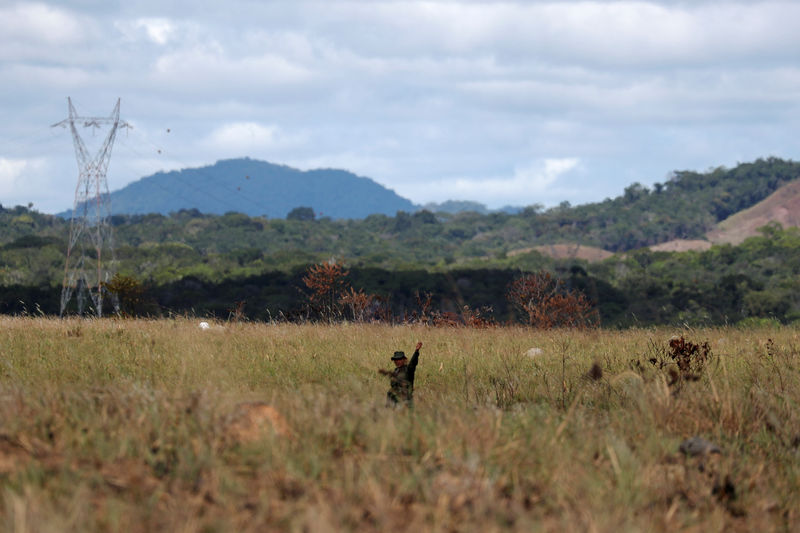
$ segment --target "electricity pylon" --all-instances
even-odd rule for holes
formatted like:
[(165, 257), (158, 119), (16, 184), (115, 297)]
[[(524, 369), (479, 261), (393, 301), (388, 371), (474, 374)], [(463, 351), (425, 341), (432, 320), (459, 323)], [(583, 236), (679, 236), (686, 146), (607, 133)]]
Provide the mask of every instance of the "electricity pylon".
[[(130, 127), (127, 123), (119, 119), (120, 99), (109, 117), (79, 117), (69, 97), (68, 99), (69, 118), (53, 125), (71, 128), (79, 174), (70, 226), (70, 230), (60, 304), (60, 316), (64, 313), (74, 292), (76, 297), (78, 314), (82, 316), (86, 302), (86, 294), (90, 296), (96, 315), (101, 318), (103, 309), (103, 296), (106, 291), (104, 284), (111, 280), (115, 266), (114, 250), (110, 220), (110, 203), (106, 175), (116, 134), (119, 128)], [(77, 125), (98, 129), (110, 124), (110, 128), (98, 152), (92, 158), (78, 131)], [(118, 300), (111, 294), (113, 307), (118, 311)]]

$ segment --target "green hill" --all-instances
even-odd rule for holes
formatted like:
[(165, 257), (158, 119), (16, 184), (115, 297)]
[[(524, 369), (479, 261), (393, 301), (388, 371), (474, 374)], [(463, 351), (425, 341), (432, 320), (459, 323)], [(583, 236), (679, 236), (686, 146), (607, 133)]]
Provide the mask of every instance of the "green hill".
[[(294, 207), (311, 207), (317, 215), (333, 218), (363, 218), (371, 214), (379, 213), (392, 215), (400, 210), (411, 211), (417, 209), (413, 203), (370, 179), (341, 170), (325, 169), (302, 171), (290, 167), (246, 158), (217, 161), (214, 165), (155, 174), (136, 181), (110, 194), (112, 214), (141, 214), (158, 213), (166, 215), (184, 209), (195, 209), (206, 214), (223, 214), (227, 212), (238, 212), (253, 216), (262, 216), (270, 218), (284, 218)], [(62, 216), (70, 216), (72, 212), (64, 212)]]

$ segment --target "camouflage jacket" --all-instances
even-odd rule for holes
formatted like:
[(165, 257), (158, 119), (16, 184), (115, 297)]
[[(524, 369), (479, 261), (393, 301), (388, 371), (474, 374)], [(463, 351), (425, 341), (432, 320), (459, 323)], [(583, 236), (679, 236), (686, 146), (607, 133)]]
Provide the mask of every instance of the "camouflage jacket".
[(387, 393), (387, 401), (396, 404), (402, 402), (411, 404), (413, 397), (413, 391), (415, 372), (418, 363), (419, 355), (419, 350), (416, 349), (409, 362), (392, 370), (390, 376), (390, 389)]

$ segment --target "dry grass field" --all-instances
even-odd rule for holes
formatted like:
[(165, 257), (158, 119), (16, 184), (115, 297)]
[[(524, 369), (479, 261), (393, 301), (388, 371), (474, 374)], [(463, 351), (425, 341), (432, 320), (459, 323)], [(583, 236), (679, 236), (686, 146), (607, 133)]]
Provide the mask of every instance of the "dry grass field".
[[(195, 320), (68, 320), (0, 317), (0, 523), (3, 531), (188, 531), (767, 531), (800, 529), (800, 331), (791, 328), (603, 331), (539, 331), (523, 328), (471, 329), (373, 325), (214, 324), (202, 331)], [(389, 356), (399, 348), (410, 352), (418, 339), (424, 343), (417, 373), (414, 410), (392, 410), (383, 406), (388, 382), (376, 369), (390, 367)], [(669, 340), (675, 335), (712, 350), (707, 361), (689, 353), (680, 369), (671, 357)], [(684, 454), (680, 443), (697, 435), (715, 444), (721, 453)]]

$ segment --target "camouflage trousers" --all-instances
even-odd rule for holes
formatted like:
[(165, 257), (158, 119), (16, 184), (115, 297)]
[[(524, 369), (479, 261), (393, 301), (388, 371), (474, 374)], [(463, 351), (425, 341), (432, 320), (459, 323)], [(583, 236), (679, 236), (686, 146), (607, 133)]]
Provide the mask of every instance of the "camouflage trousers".
[(387, 407), (400, 407), (404, 406), (413, 407), (413, 392), (407, 389), (397, 388), (392, 388), (387, 393), (387, 398), (386, 403)]

